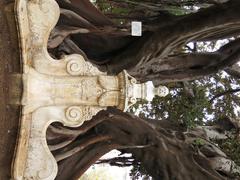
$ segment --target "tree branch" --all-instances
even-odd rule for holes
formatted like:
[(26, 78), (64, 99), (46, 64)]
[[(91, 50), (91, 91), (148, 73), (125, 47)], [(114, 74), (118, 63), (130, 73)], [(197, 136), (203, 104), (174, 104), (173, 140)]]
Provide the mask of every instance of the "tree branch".
[[(80, 145), (92, 140), (94, 134), (94, 137), (110, 136), (112, 140), (102, 141), (91, 143), (82, 150), (72, 154), (72, 156), (59, 162), (59, 166), (60, 168), (58, 176), (59, 180), (78, 178), (92, 164), (103, 155), (114, 148), (119, 149), (124, 153), (132, 153), (132, 156), (136, 162), (140, 162), (150, 175), (155, 178), (186, 180), (208, 179), (217, 180), (226, 178), (219, 173), (219, 164), (213, 163), (217, 161), (210, 162), (212, 157), (225, 157), (225, 154), (220, 151), (217, 146), (206, 140), (202, 143), (195, 143), (195, 146), (193, 147), (194, 140), (199, 138), (198, 135), (205, 134), (204, 130), (200, 128), (194, 131), (184, 134), (182, 128), (178, 127), (168, 121), (147, 121), (133, 115), (127, 114), (113, 108), (109, 108), (108, 111), (103, 111), (97, 114), (95, 118), (106, 119), (96, 126), (94, 130), (78, 137), (82, 141)], [(154, 144), (154, 146), (150, 146), (146, 148), (134, 148), (140, 144)], [(67, 149), (71, 150), (78, 147), (79, 143)], [(125, 163), (117, 162), (113, 164), (122, 166)], [(135, 147), (133, 148), (126, 148), (122, 149), (122, 147)], [(127, 162), (126, 165), (132, 164), (131, 162)]]
[(211, 103), (216, 99), (222, 96), (229, 94), (233, 94), (239, 92), (240, 92), (240, 88), (236, 88), (238, 89), (231, 89), (223, 92), (216, 95), (210, 99), (210, 103)]
[(85, 142), (84, 142), (73, 148), (69, 150), (63, 149), (64, 150), (57, 153), (55, 153), (55, 158), (57, 162), (67, 158), (73, 155), (86, 148), (86, 147), (99, 142), (109, 140), (112, 138), (109, 136), (97, 136), (99, 137), (94, 137), (86, 139)]
[(132, 166), (135, 162), (134, 163), (134, 158), (130, 157), (114, 157), (116, 158), (105, 159), (101, 159), (96, 162), (96, 164), (99, 164), (106, 163), (112, 166), (124, 167), (128, 166)]
[[(137, 70), (142, 68), (146, 70), (146, 65), (167, 58), (170, 54), (178, 49), (188, 42), (195, 41), (212, 36), (218, 34), (222, 36), (229, 32), (229, 28), (232, 28), (236, 30), (240, 30), (240, 24), (239, 22), (240, 16), (238, 7), (240, 6), (240, 1), (230, 1), (221, 5), (216, 5), (198, 12), (194, 14), (191, 14), (173, 22), (173, 23), (160, 28), (154, 33), (146, 33), (140, 38), (129, 46), (127, 50), (118, 55), (111, 60), (108, 65), (108, 71), (112, 73), (118, 73), (123, 69), (127, 69), (133, 74), (143, 74), (144, 77), (147, 72), (138, 72)], [(173, 31), (169, 31), (170, 28)]]
[(240, 79), (240, 67), (237, 63), (232, 66), (225, 69), (226, 72), (230, 75), (237, 79)]

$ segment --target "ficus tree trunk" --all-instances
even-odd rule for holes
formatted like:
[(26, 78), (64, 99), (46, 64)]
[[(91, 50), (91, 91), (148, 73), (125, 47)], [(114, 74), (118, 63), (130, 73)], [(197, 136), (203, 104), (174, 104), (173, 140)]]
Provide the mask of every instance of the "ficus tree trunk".
[[(73, 129), (63, 130), (61, 126), (51, 126), (48, 130), (48, 141), (50, 148), (56, 146), (52, 152), (57, 160), (59, 165), (59, 171), (57, 179), (76, 179), (82, 175), (86, 170), (104, 154), (114, 149), (118, 149), (123, 153), (131, 153), (133, 158), (132, 165), (140, 163), (153, 178), (158, 179), (170, 180), (175, 179), (179, 180), (216, 179), (216, 180), (228, 178), (233, 178), (232, 174), (240, 172), (240, 168), (233, 162), (214, 144), (210, 142), (210, 138), (218, 138), (223, 139), (227, 137), (227, 133), (218, 133), (219, 127), (198, 127), (190, 131), (186, 131), (183, 127), (176, 126), (168, 121), (144, 120), (130, 114), (124, 113), (111, 107), (107, 111), (103, 111), (94, 117), (91, 121), (85, 122), (83, 126), (77, 129)], [(65, 141), (58, 142), (58, 137), (65, 137)], [(64, 146), (61, 143), (66, 142)], [(50, 138), (51, 136), (56, 138)], [(72, 139), (70, 143), (69, 139)]]
[(199, 78), (217, 72), (235, 64), (239, 59), (240, 46), (238, 39), (229, 43), (217, 51), (212, 53), (207, 53), (185, 52), (184, 47), (190, 42), (205, 41), (209, 41), (238, 36), (240, 29), (240, 12), (239, 14), (240, 1), (236, 0), (231, 0), (225, 3), (218, 3), (208, 8), (202, 9), (195, 13), (179, 16), (175, 16), (168, 13), (160, 13), (157, 17), (144, 20), (143, 25), (143, 35), (140, 37), (133, 37), (130, 33), (130, 26), (126, 27), (119, 27), (99, 11), (87, 0), (81, 1), (71, 1), (59, 1), (59, 4), (62, 9), (62, 13), (58, 24), (52, 33), (49, 43), (49, 51), (56, 55), (60, 51), (62, 53), (78, 53), (82, 54), (88, 59), (97, 65), (101, 69), (107, 71), (111, 74), (115, 74), (125, 69), (132, 75), (141, 81), (146, 81), (151, 80), (156, 84), (175, 81), (185, 81)]
[[(111, 74), (115, 74), (125, 69), (132, 75), (142, 82), (151, 80), (156, 84), (168, 82), (187, 81), (199, 78), (223, 70), (237, 77), (239, 73), (236, 63), (240, 58), (240, 41), (237, 37), (240, 31), (240, 1), (236, 0), (223, 1), (210, 1), (215, 5), (192, 14), (177, 16), (167, 13), (159, 13), (156, 17), (143, 20), (143, 34), (140, 38), (131, 36), (129, 26), (118, 26), (109, 18), (102, 13), (87, 0), (58, 0), (61, 10), (61, 16), (57, 25), (51, 34), (49, 41), (48, 48), (51, 55), (57, 57), (66, 54), (78, 53), (82, 55), (101, 69)], [(204, 179), (220, 179), (233, 178), (232, 174), (239, 172), (239, 168), (217, 147), (211, 143), (208, 135), (216, 134), (222, 138), (226, 138), (225, 134), (220, 133), (215, 129), (212, 134), (205, 128), (197, 128), (190, 132), (167, 121), (156, 121), (144, 120), (132, 115), (121, 112), (114, 109), (109, 109), (98, 114), (90, 121), (75, 129), (63, 127), (58, 124), (50, 125), (47, 134), (48, 145), (58, 162), (59, 168), (57, 179), (77, 179), (93, 164), (103, 155), (113, 149), (117, 149), (124, 153), (132, 153), (133, 163), (141, 164), (151, 176), (157, 179), (181, 180)], [(208, 52), (202, 53), (185, 51), (184, 47), (190, 42), (217, 40), (230, 37), (236, 38), (214, 52)], [(197, 143), (200, 137), (201, 143)]]

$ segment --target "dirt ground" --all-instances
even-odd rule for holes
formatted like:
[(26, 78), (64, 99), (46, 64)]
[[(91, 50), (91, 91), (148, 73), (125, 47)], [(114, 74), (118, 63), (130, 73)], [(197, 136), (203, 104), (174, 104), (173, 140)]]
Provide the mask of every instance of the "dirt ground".
[(15, 105), (9, 105), (10, 100), (9, 91), (12, 87), (9, 87), (9, 75), (12, 73), (20, 73), (19, 58), (19, 54), (18, 47), (17, 36), (13, 13), (13, 3), (8, 0), (0, 0), (0, 101), (0, 161), (0, 180), (9, 180), (11, 171), (11, 164), (14, 152), (15, 145), (17, 134), (19, 120), (19, 116), (20, 108)]

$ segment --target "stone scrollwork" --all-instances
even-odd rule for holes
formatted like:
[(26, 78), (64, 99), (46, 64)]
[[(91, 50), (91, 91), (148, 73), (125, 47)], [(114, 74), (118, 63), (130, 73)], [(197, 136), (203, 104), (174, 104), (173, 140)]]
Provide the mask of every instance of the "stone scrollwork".
[(46, 138), (46, 131), (48, 126), (53, 122), (60, 122), (64, 125), (71, 127), (76, 127), (82, 125), (84, 121), (89, 120), (98, 112), (107, 107), (98, 105), (98, 99), (101, 93), (94, 96), (94, 90), (88, 92), (84, 86), (91, 83), (94, 87), (98, 86), (101, 91), (101, 87), (98, 83), (98, 75), (107, 75), (101, 72), (90, 63), (85, 61), (81, 55), (75, 54), (66, 56), (59, 60), (55, 60), (48, 54), (47, 47), (48, 39), (51, 31), (57, 23), (60, 14), (60, 10), (55, 0), (16, 0), (16, 17), (18, 26), (21, 55), (21, 59), (23, 66), (23, 85), (21, 126), (20, 127), (18, 141), (13, 162), (12, 179), (20, 180), (23, 179), (37, 179), (52, 180), (56, 177), (58, 169), (57, 164), (47, 145)]
[[(25, 179), (42, 180), (52, 180), (57, 176), (58, 167), (56, 162), (47, 145), (46, 138), (46, 132), (49, 125), (54, 122), (59, 122), (68, 127), (76, 127), (81, 126), (84, 122), (89, 120), (100, 111), (105, 109), (109, 106), (114, 106), (121, 110), (126, 111), (128, 107), (136, 102), (138, 98), (145, 98), (148, 89), (146, 84), (137, 84), (136, 80), (124, 71), (116, 76), (108, 76), (104, 73), (100, 71), (90, 63), (84, 60), (83, 56), (76, 54), (68, 55), (59, 60), (51, 58), (47, 51), (47, 43), (51, 31), (56, 24), (58, 20), (60, 12), (58, 5), (54, 0), (16, 0), (16, 17), (18, 26), (21, 55), (21, 61), (23, 65), (23, 91), (21, 103), (22, 107), (19, 135), (12, 168), (12, 179), (21, 180)], [(156, 89), (152, 85), (150, 88), (152, 95), (165, 95), (169, 92), (165, 88), (161, 87)]]
[(63, 123), (65, 126), (74, 127), (82, 125), (85, 122), (83, 121), (87, 121), (91, 119), (93, 115), (98, 114), (96, 113), (104, 109), (102, 108), (87, 106), (71, 106), (67, 108), (66, 107), (65, 114), (66, 118), (64, 120), (63, 118)]
[(72, 106), (66, 109), (66, 114), (65, 112), (66, 116), (67, 122), (71, 122), (74, 123), (78, 122), (78, 124), (81, 119), (82, 113), (82, 108), (77, 106)]
[(23, 86), (21, 122), (19, 133), (18, 141), (13, 162), (12, 178), (17, 180), (26, 179), (53, 180), (57, 176), (58, 167), (56, 162), (47, 145), (46, 138), (46, 132), (48, 125), (54, 122), (59, 122), (66, 126), (75, 127), (82, 125), (84, 122), (89, 120), (100, 111), (111, 105), (121, 108), (125, 107), (114, 96), (120, 96), (124, 97), (124, 92), (119, 90), (125, 88), (125, 83), (119, 83), (124, 81), (123, 74), (116, 77), (111, 77), (100, 71), (90, 63), (85, 61), (81, 55), (75, 54), (66, 56), (59, 60), (52, 59), (47, 51), (47, 44), (50, 33), (58, 20), (60, 11), (57, 3), (53, 0), (16, 0), (16, 17), (18, 26), (21, 51), (21, 60), (23, 64)]
[(67, 72), (72, 75), (81, 75), (81, 74), (83, 67), (82, 65), (81, 67), (81, 63), (77, 60), (70, 60), (67, 64)]
[(73, 76), (77, 76), (82, 75), (80, 76), (89, 75), (94, 75), (107, 74), (102, 72), (101, 72), (95, 67), (90, 63), (84, 60), (84, 58), (80, 55), (72, 55), (70, 56), (66, 56), (64, 59), (67, 61), (66, 66), (67, 73), (68, 73)]

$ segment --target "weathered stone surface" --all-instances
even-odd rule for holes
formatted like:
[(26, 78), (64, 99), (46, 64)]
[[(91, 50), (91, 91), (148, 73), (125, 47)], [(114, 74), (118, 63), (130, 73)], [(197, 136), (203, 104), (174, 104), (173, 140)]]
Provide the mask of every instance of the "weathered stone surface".
[[(68, 127), (76, 127), (81, 126), (84, 122), (89, 120), (100, 111), (105, 109), (109, 106), (114, 106), (121, 110), (125, 111), (131, 105), (135, 103), (137, 98), (145, 98), (147, 94), (147, 84), (137, 84), (135, 79), (128, 75), (126, 71), (121, 72), (116, 76), (110, 76), (100, 71), (90, 63), (85, 61), (81, 55), (75, 54), (66, 56), (59, 60), (52, 59), (47, 51), (47, 44), (50, 33), (58, 20), (60, 12), (58, 5), (54, 0), (17, 0), (16, 11), (21, 51), (21, 59), (23, 66), (23, 73), (22, 77), (23, 87), (23, 92), (21, 101), (22, 109), (20, 121), (20, 129), (15, 159), (13, 162), (13, 179), (40, 179), (51, 180), (55, 178), (57, 174), (57, 164), (46, 143), (46, 131), (48, 126), (54, 122), (59, 122)], [(149, 89), (154, 97), (154, 94), (165, 96), (168, 92), (165, 87), (154, 88), (153, 86)], [(15, 98), (12, 102), (19, 105), (19, 100)], [(16, 75), (14, 79), (18, 79), (21, 75)]]

